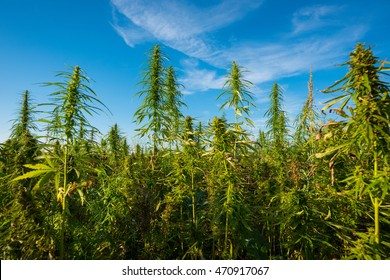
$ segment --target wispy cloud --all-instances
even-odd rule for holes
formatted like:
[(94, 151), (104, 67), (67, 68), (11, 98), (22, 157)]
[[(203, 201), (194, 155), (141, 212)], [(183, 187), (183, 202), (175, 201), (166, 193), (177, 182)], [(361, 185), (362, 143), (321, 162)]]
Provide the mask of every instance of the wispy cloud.
[[(117, 31), (124, 39), (129, 46), (134, 46), (140, 42), (154, 40), (179, 51), (191, 58), (197, 59), (217, 68), (224, 69), (234, 60), (250, 71), (245, 77), (256, 84), (308, 72), (312, 65), (316, 65), (317, 70), (331, 66), (339, 62), (340, 57), (368, 30), (366, 25), (350, 21), (343, 22), (338, 19), (344, 8), (340, 6), (319, 5), (301, 8), (291, 15), (291, 28), (280, 35), (277, 42), (273, 41), (255, 40), (242, 43), (230, 43), (225, 40), (219, 42), (216, 36), (212, 36), (221, 28), (227, 26), (243, 17), (250, 11), (261, 7), (262, 0), (223, 0), (203, 8), (195, 6), (189, 1), (167, 0), (154, 1), (136, 0), (111, 0), (113, 5), (119, 13), (124, 15), (129, 23), (125, 24), (114, 19), (114, 26)], [(184, 76), (180, 80), (186, 86), (188, 93), (221, 87), (223, 77), (217, 75), (217, 71), (203, 69), (198, 65), (183, 65)]]
[(207, 62), (217, 66), (221, 66), (233, 60), (237, 60), (248, 69), (247, 78), (256, 84), (308, 72), (311, 66), (315, 65), (317, 70), (323, 69), (334, 65), (339, 62), (340, 57), (344, 55), (347, 49), (366, 32), (366, 27), (362, 25), (357, 25), (344, 28), (328, 36), (313, 35), (304, 39), (290, 40), (287, 41), (283, 40), (277, 43), (260, 43), (247, 46), (234, 46), (217, 55)]
[(153, 40), (153, 36), (149, 33), (145, 31), (141, 28), (137, 26), (132, 24), (130, 28), (129, 24), (127, 24), (126, 27), (115, 25), (115, 29), (119, 35), (123, 38), (127, 45), (131, 47), (135, 47), (138, 44), (146, 41)]
[(293, 26), (293, 34), (315, 30), (326, 27), (333, 26), (337, 26), (341, 24), (340, 19), (340, 13), (343, 9), (343, 6), (317, 5), (314, 6), (304, 7), (293, 14), (292, 22)]
[(218, 76), (217, 71), (199, 68), (199, 63), (197, 59), (190, 58), (181, 61), (182, 68), (182, 72), (184, 72), (184, 76), (179, 79), (180, 84), (185, 85), (185, 89), (183, 91), (184, 94), (190, 94), (198, 92), (202, 92), (206, 91), (210, 89), (221, 89), (223, 85), (224, 81), (224, 77)]
[(242, 1), (228, 0), (222, 1), (218, 4), (200, 8), (195, 6), (189, 1), (183, 1), (161, 0), (157, 1), (133, 0), (111, 0), (114, 7), (130, 21), (126, 26), (119, 25), (118, 22), (114, 22), (114, 27), (124, 38), (127, 44), (131, 46), (137, 44), (143, 30), (147, 33), (152, 35), (154, 39), (160, 41), (169, 46), (190, 56), (202, 59), (212, 56), (216, 49), (212, 44), (208, 43), (205, 33), (212, 32), (233, 22), (240, 18), (249, 11), (259, 6), (263, 0), (240, 0)]

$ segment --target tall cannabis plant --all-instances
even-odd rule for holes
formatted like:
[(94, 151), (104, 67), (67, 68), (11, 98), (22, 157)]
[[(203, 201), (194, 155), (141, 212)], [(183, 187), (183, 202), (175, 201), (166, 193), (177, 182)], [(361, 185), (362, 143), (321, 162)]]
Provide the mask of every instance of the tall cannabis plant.
[(21, 136), (25, 135), (33, 133), (31, 132), (37, 129), (37, 127), (35, 123), (34, 115), (36, 112), (34, 111), (34, 107), (32, 104), (30, 92), (27, 90), (23, 92), (23, 94), (21, 104), (21, 108), (19, 112), (18, 113), (18, 117), (14, 121), (11, 132), (11, 138), (14, 137), (18, 138), (19, 137), (23, 137)]
[(16, 181), (30, 178), (39, 177), (37, 184), (33, 187), (35, 192), (41, 187), (52, 183), (55, 187), (57, 200), (61, 207), (61, 216), (59, 225), (60, 231), (59, 243), (61, 259), (65, 258), (65, 233), (68, 222), (69, 208), (68, 200), (73, 192), (77, 191), (84, 202), (84, 194), (82, 190), (90, 186), (92, 182), (87, 178), (90, 173), (88, 170), (91, 159), (88, 154), (75, 152), (79, 141), (78, 137), (84, 134), (83, 130), (87, 128), (97, 131), (89, 122), (86, 115), (91, 115), (103, 110), (99, 107), (95, 106), (94, 102), (104, 107), (88, 84), (89, 80), (79, 66), (71, 68), (72, 72), (59, 72), (58, 76), (65, 79), (61, 82), (50, 82), (43, 84), (58, 89), (50, 95), (53, 97), (53, 103), (42, 105), (49, 105), (54, 108), (49, 112), (50, 118), (43, 121), (47, 124), (50, 137), (47, 151), (41, 157), (44, 163), (24, 165), (28, 168), (32, 170), (14, 179)]
[(0, 197), (1, 201), (0, 227), (1, 237), (1, 253), (4, 258), (18, 259), (35, 258), (40, 258), (44, 254), (41, 249), (36, 243), (37, 236), (41, 236), (43, 231), (37, 224), (41, 217), (37, 210), (37, 203), (31, 195), (33, 186), (36, 182), (35, 178), (19, 182), (10, 181), (14, 178), (24, 173), (27, 169), (25, 165), (31, 163), (36, 163), (36, 158), (40, 153), (40, 146), (36, 136), (35, 113), (34, 106), (31, 101), (30, 92), (26, 90), (23, 92), (20, 107), (17, 112), (17, 117), (14, 121), (12, 126), (10, 138), (1, 146), (0, 155), (0, 165), (4, 164), (1, 171), (4, 171), (4, 177), (0, 179), (0, 187), (2, 190)]
[[(226, 107), (233, 108), (235, 113), (235, 118), (234, 131), (236, 135), (236, 140), (234, 144), (234, 154), (236, 154), (237, 146), (238, 142), (242, 143), (248, 140), (246, 130), (241, 126), (245, 123), (247, 126), (254, 127), (253, 121), (249, 118), (250, 112), (250, 107), (256, 108), (253, 97), (253, 93), (249, 90), (254, 85), (249, 81), (244, 79), (243, 75), (245, 71), (233, 60), (230, 71), (227, 75), (224, 85), (224, 91), (218, 96), (217, 101), (221, 98), (225, 98), (225, 102), (221, 105), (220, 110)], [(244, 121), (243, 123), (242, 118)]]
[(313, 136), (317, 129), (317, 125), (316, 123), (318, 116), (317, 112), (313, 108), (314, 97), (313, 90), (313, 76), (311, 70), (308, 85), (308, 95), (305, 103), (300, 114), (297, 115), (295, 122), (296, 127), (295, 136), (295, 140), (298, 144), (298, 145), (306, 142), (310, 136)]
[(65, 79), (61, 82), (49, 82), (42, 84), (59, 89), (51, 94), (50, 95), (54, 102), (42, 105), (48, 105), (53, 107), (50, 119), (44, 121), (48, 123), (48, 130), (50, 133), (54, 133), (54, 138), (69, 145), (74, 139), (78, 137), (83, 129), (91, 129), (98, 130), (91, 126), (87, 118), (87, 117), (102, 111), (102, 109), (97, 106), (105, 107), (103, 103), (98, 100), (96, 94), (89, 86), (90, 80), (79, 66), (71, 67), (71, 72), (60, 71), (56, 76)]
[(241, 233), (250, 231), (247, 221), (250, 217), (250, 210), (245, 203), (243, 184), (244, 178), (239, 176), (241, 167), (237, 159), (233, 157), (235, 145), (235, 133), (229, 129), (227, 122), (225, 119), (215, 117), (210, 127), (213, 137), (212, 146), (212, 150), (206, 154), (210, 162), (211, 169), (207, 173), (208, 184), (207, 189), (208, 192), (213, 233), (213, 247), (212, 257), (216, 256), (228, 259), (234, 259), (244, 247)]
[(340, 80), (323, 91), (329, 93), (341, 92), (338, 96), (328, 101), (323, 110), (330, 109), (339, 115), (342, 119), (329, 124), (332, 129), (339, 132), (341, 136), (338, 145), (329, 148), (323, 153), (318, 153), (319, 158), (332, 153), (336, 157), (340, 155), (348, 155), (352, 160), (356, 160), (356, 168), (345, 181), (352, 187), (358, 197), (369, 195), (374, 211), (374, 225), (373, 238), (376, 244), (381, 243), (380, 220), (380, 208), (388, 194), (390, 184), (389, 180), (390, 128), (390, 107), (389, 84), (381, 80), (384, 71), (389, 69), (384, 66), (388, 63), (375, 57), (370, 47), (358, 42), (350, 57), (349, 61), (344, 64), (349, 67), (348, 73)]
[(175, 72), (172, 66), (169, 66), (167, 70), (165, 85), (166, 95), (166, 113), (169, 117), (169, 123), (170, 131), (168, 132), (170, 141), (171, 142), (173, 141), (172, 137), (177, 137), (178, 133), (179, 133), (179, 129), (183, 121), (183, 115), (181, 112), (180, 108), (186, 106), (182, 99), (183, 95), (180, 90), (180, 84), (178, 84)]
[(270, 107), (265, 114), (268, 118), (266, 124), (269, 129), (268, 132), (272, 139), (275, 147), (280, 150), (282, 149), (285, 143), (287, 134), (287, 117), (285, 111), (282, 110), (283, 96), (283, 92), (281, 87), (276, 83), (274, 83), (273, 87), (270, 94)]
[(254, 86), (250, 81), (244, 79), (243, 75), (246, 71), (233, 60), (230, 71), (227, 75), (224, 85), (224, 91), (216, 99), (225, 98), (225, 102), (220, 107), (221, 110), (226, 107), (230, 107), (234, 109), (235, 115), (235, 126), (240, 128), (240, 119), (243, 117), (247, 125), (253, 126), (253, 121), (249, 118), (250, 110), (250, 106), (255, 108), (256, 106), (254, 103), (253, 94), (249, 89)]
[(34, 133), (37, 129), (35, 117), (36, 112), (35, 107), (32, 103), (30, 92), (27, 90), (23, 92), (19, 110), (17, 113), (17, 118), (14, 120), (11, 131), (10, 140), (13, 144), (15, 153), (11, 158), (13, 161), (12, 167), (14, 174), (20, 175), (25, 169), (24, 169), (23, 165), (32, 161), (37, 154), (38, 150), (38, 141), (36, 137), (34, 137)]
[(135, 120), (138, 125), (146, 119), (149, 121), (137, 130), (140, 132), (137, 134), (142, 137), (151, 133), (154, 153), (156, 152), (158, 147), (161, 145), (169, 130), (169, 118), (166, 109), (166, 105), (164, 102), (166, 99), (165, 80), (166, 74), (166, 70), (164, 66), (164, 59), (166, 59), (159, 46), (160, 45), (155, 45), (152, 50), (150, 50), (149, 58), (146, 66), (141, 74), (142, 79), (139, 84), (143, 89), (135, 94), (138, 96), (144, 97), (143, 102), (134, 114)]

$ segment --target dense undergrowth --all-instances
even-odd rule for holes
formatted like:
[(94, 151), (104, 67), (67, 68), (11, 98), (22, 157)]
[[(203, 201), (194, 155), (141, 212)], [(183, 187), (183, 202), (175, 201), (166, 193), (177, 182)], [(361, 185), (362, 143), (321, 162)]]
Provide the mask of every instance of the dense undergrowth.
[[(52, 103), (33, 106), (28, 90), (24, 92), (19, 114), (14, 123), (10, 137), (0, 147), (0, 251), (2, 259), (385, 259), (390, 257), (389, 148), (390, 101), (389, 87), (383, 78), (386, 63), (376, 58), (369, 47), (359, 43), (350, 55), (347, 74), (323, 92), (333, 94), (320, 113), (313, 106), (313, 81), (310, 75), (307, 100), (294, 123), (294, 130), (288, 129), (287, 115), (283, 108), (283, 90), (276, 82), (270, 94), (270, 106), (266, 112), (268, 130), (252, 136), (248, 131), (252, 125), (251, 112), (255, 106), (250, 82), (244, 79), (245, 70), (233, 61), (220, 97), (222, 108), (233, 108), (234, 122), (229, 123), (225, 117), (215, 117), (207, 125), (182, 114), (181, 86), (177, 82), (174, 68), (163, 65), (166, 61), (158, 45), (153, 48), (140, 78), (141, 91), (137, 95), (144, 101), (134, 115), (139, 135), (149, 139), (151, 144), (130, 146), (116, 124), (103, 137), (88, 121), (88, 117), (106, 109), (89, 86), (89, 80), (79, 66), (58, 74), (64, 81), (44, 84), (53, 88)], [(46, 127), (44, 131), (37, 130), (37, 115), (44, 116), (38, 121)], [(327, 113), (326, 121), (321, 121), (319, 116)]]

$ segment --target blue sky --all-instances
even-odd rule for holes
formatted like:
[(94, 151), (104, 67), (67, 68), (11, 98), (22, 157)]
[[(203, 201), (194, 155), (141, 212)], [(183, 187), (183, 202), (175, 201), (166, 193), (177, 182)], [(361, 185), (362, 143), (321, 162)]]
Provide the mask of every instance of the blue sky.
[[(130, 139), (134, 133), (133, 114), (142, 101), (133, 96), (139, 89), (136, 85), (148, 51), (156, 44), (160, 44), (170, 60), (166, 63), (175, 67), (179, 80), (183, 85), (184, 101), (188, 107), (184, 113), (205, 121), (223, 113), (219, 111), (220, 102), (215, 100), (221, 90), (227, 70), (233, 60), (248, 70), (245, 77), (257, 86), (253, 89), (257, 106), (251, 116), (258, 128), (264, 128), (264, 113), (268, 106), (268, 96), (273, 83), (277, 81), (284, 89), (285, 109), (292, 121), (305, 101), (310, 67), (313, 71), (315, 96), (318, 107), (330, 97), (319, 92), (344, 75), (347, 69), (334, 66), (347, 60), (349, 53), (358, 42), (364, 42), (372, 46), (376, 56), (389, 59), (390, 41), (388, 36), (390, 0), (365, 1), (361, 0), (296, 0), (292, 1), (272, 0), (158, 0), (20, 0), (10, 1), (0, 0), (0, 143), (7, 138), (22, 92), (29, 89), (36, 103), (44, 103), (53, 88), (43, 87), (39, 83), (56, 81), (55, 72), (65, 70), (70, 66), (79, 65), (93, 81), (91, 85), (99, 98), (113, 113), (96, 116), (90, 121), (105, 134), (115, 122)], [(225, 114), (229, 117), (233, 112), (226, 109)]]

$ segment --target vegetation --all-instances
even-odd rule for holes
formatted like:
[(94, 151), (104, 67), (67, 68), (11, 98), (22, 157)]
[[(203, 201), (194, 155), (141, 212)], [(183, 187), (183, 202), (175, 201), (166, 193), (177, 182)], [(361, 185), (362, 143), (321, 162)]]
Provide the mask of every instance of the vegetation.
[(234, 122), (229, 123), (225, 116), (216, 116), (207, 124), (199, 122), (190, 116), (183, 116), (181, 109), (185, 106), (174, 69), (165, 65), (166, 58), (158, 45), (152, 49), (140, 78), (141, 91), (135, 94), (144, 100), (134, 115), (140, 137), (150, 137), (150, 145), (129, 146), (118, 125), (114, 124), (107, 135), (102, 135), (87, 119), (107, 109), (91, 88), (85, 72), (77, 66), (56, 76), (64, 81), (43, 83), (54, 90), (49, 104), (33, 104), (29, 92), (25, 90), (9, 139), (0, 144), (0, 251), (2, 259), (387, 259), (390, 255), (389, 147), (390, 139), (390, 106), (389, 87), (384, 78), (387, 62), (375, 57), (370, 47), (358, 43), (344, 66), (349, 66), (346, 75), (323, 92), (333, 95), (322, 109), (327, 121), (321, 121), (314, 105), (313, 78), (310, 72), (307, 100), (291, 128), (283, 107), (283, 89), (275, 82), (269, 94), (271, 106), (263, 111), (267, 119), (266, 131), (260, 131), (256, 139), (248, 130), (254, 126), (251, 115), (255, 106), (251, 82), (244, 79), (245, 69), (233, 61), (218, 99), (222, 100), (221, 110), (230, 107), (234, 112)]

